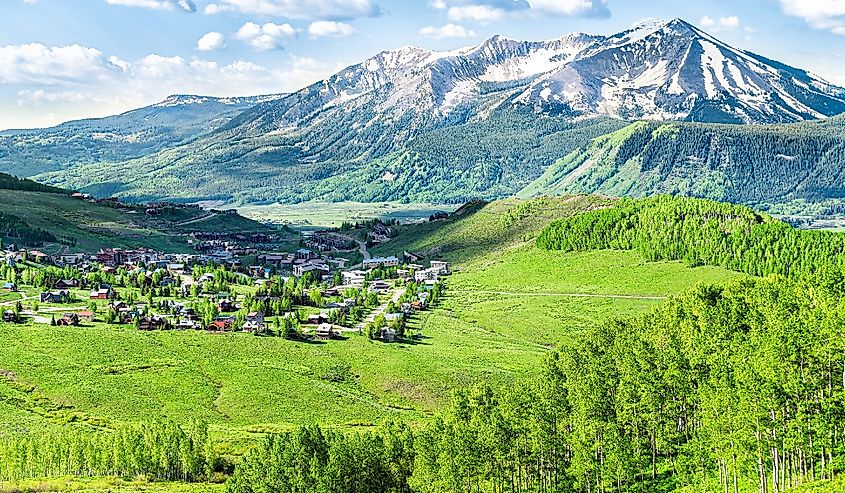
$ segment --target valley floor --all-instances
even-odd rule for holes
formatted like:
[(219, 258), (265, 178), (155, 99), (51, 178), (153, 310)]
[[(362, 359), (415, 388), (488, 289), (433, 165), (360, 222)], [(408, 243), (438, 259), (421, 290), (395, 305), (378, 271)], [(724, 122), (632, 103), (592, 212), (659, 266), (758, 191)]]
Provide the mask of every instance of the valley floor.
[[(338, 427), (370, 426), (394, 417), (420, 423), (447, 401), (450, 390), (484, 380), (501, 384), (537, 374), (545, 352), (557, 341), (604, 318), (645, 312), (664, 298), (699, 282), (717, 282), (737, 275), (718, 268), (688, 268), (677, 262), (646, 263), (634, 252), (609, 251), (564, 255), (525, 246), (460, 264), (448, 283), (450, 291), (439, 309), (419, 315), (412, 323), (422, 328), (423, 338), (415, 343), (384, 344), (353, 333), (340, 341), (306, 343), (245, 334), (225, 335), (191, 332), (142, 332), (124, 327), (57, 328), (43, 325), (3, 326), (0, 330), (0, 360), (5, 378), (0, 381), (0, 429), (7, 434), (60, 426), (68, 422), (137, 421), (165, 417), (185, 423), (197, 418), (207, 421), (228, 452), (237, 453), (257, 433), (290, 429), (297, 425), (318, 423)], [(328, 376), (346, 375), (342, 380)]]

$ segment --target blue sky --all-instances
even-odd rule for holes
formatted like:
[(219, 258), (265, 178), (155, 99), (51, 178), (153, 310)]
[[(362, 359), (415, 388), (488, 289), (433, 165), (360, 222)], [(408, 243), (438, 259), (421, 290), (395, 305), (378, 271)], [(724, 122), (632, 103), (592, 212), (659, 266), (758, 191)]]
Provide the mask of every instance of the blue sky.
[(845, 87), (845, 0), (700, 0), (696, 2), (610, 0), (2, 0), (3, 12), (0, 27), (0, 129), (48, 126), (72, 119), (113, 114), (156, 102), (170, 94), (184, 93), (223, 96), (263, 94), (296, 90), (383, 50), (412, 45), (435, 49), (447, 49), (476, 44), (495, 34), (529, 40), (552, 39), (574, 31), (605, 34), (621, 31), (647, 18), (684, 18), (736, 47), (746, 49), (814, 72)]

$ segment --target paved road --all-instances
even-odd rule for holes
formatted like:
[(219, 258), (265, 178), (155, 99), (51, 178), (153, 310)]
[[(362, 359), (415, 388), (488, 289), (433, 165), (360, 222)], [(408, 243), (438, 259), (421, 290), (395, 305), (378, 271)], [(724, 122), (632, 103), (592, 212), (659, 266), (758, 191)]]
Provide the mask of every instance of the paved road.
[(351, 236), (343, 234), (337, 233), (337, 235), (348, 240), (353, 241), (358, 245), (358, 249), (362, 256), (363, 256), (364, 260), (369, 260), (373, 256), (368, 252), (367, 247), (365, 242)]
[(477, 290), (464, 290), (450, 289), (448, 293), (473, 293), (510, 296), (543, 297), (561, 297), (584, 298), (622, 299), (653, 300), (666, 300), (665, 296), (620, 295), (604, 294), (574, 293), (527, 292), (515, 292), (499, 291)]
[(6, 302), (0, 303), (0, 306), (13, 306), (18, 302), (22, 302), (27, 300), (30, 299), (25, 292), (19, 292), (19, 294), (23, 297), (17, 300), (13, 300)]
[[(390, 302), (388, 302), (379, 306), (368, 315), (363, 322), (359, 323), (353, 331), (359, 331), (364, 329), (368, 323), (372, 323), (375, 319), (377, 317), (385, 312)], [(405, 294), (406, 290), (405, 288), (401, 288), (396, 290), (391, 298), (391, 300), (394, 304), (398, 302), (401, 297)]]

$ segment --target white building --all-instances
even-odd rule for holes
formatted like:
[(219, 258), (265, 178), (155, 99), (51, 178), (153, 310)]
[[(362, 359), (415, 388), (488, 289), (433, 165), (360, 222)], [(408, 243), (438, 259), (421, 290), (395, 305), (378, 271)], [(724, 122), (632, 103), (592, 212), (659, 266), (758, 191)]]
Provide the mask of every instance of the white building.
[(378, 268), (382, 266), (387, 267), (395, 267), (399, 265), (399, 261), (397, 257), (393, 256), (389, 257), (376, 257), (369, 259), (363, 261), (363, 265), (364, 269), (369, 269)]

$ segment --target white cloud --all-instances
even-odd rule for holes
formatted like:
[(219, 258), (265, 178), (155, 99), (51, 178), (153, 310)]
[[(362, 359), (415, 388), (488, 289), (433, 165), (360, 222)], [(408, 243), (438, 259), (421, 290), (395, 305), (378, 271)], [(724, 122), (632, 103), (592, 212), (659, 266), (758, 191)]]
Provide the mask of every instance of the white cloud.
[(122, 71), (125, 72), (129, 70), (131, 66), (129, 63), (123, 60), (116, 56), (110, 56), (108, 60), (110, 64), (118, 68)]
[(606, 0), (528, 0), (531, 9), (546, 13), (556, 14), (566, 16), (595, 17), (606, 17), (610, 15)]
[(845, 2), (841, 0), (780, 0), (780, 4), (786, 14), (804, 19), (809, 25), (816, 29), (828, 30), (836, 34), (845, 36)]
[(550, 15), (586, 17), (606, 17), (610, 15), (607, 5), (607, 0), (432, 0), (429, 5), (438, 10), (445, 10), (449, 19), (453, 21), (471, 21), (483, 23), (498, 21), (512, 15)]
[(247, 14), (283, 17), (291, 19), (332, 19), (336, 20), (360, 17), (373, 17), (381, 14), (381, 7), (373, 0), (218, 0), (214, 3), (208, 4), (203, 11), (207, 14), (215, 14), (223, 12), (235, 12)]
[(430, 37), (435, 39), (454, 38), (473, 38), (477, 35), (475, 32), (457, 24), (450, 23), (441, 27), (435, 27), (431, 26), (425, 27), (420, 30), (420, 34), (423, 36)]
[(77, 44), (60, 47), (50, 47), (37, 43), (21, 45), (8, 45), (0, 47), (0, 84), (24, 84), (28, 83), (50, 85), (90, 79), (106, 75), (110, 65), (104, 60), (101, 52), (97, 49), (84, 47)]
[(189, 12), (196, 12), (196, 7), (193, 0), (106, 0), (108, 4), (134, 7), (138, 7), (156, 10), (172, 10), (177, 8)]
[(500, 8), (484, 5), (468, 5), (464, 6), (453, 6), (448, 9), (447, 15), (450, 20), (457, 21), (462, 21), (469, 20), (482, 23), (497, 21), (505, 17), (506, 11)]
[(157, 102), (172, 94), (196, 94), (214, 96), (252, 95), (295, 91), (339, 71), (345, 64), (327, 65), (309, 58), (301, 58), (288, 55), (270, 66), (243, 60), (223, 64), (197, 57), (188, 58), (153, 53), (132, 61), (106, 55), (96, 49), (73, 45), (65, 47), (49, 47), (37, 44), (0, 46), (0, 85), (8, 89), (0, 92), (0, 104), (9, 111), (0, 112), (0, 128), (16, 128), (51, 125), (67, 120), (115, 114)]
[(296, 36), (296, 30), (289, 24), (284, 24), (266, 23), (261, 25), (251, 22), (243, 24), (234, 37), (239, 40), (243, 41), (255, 48), (264, 51), (282, 48), (286, 40)]
[(709, 16), (704, 16), (699, 22), (700, 26), (713, 32), (728, 31), (737, 30), (741, 28), (741, 22), (738, 16), (733, 16), (721, 17), (717, 19), (712, 18)]
[(346, 37), (355, 33), (355, 29), (350, 25), (342, 22), (330, 21), (314, 21), (308, 28), (308, 32), (312, 38), (327, 37)]
[(40, 106), (46, 103), (69, 102), (78, 102), (86, 99), (86, 95), (80, 92), (72, 91), (68, 91), (48, 92), (42, 89), (36, 90), (22, 90), (17, 93), (19, 106)]
[(225, 45), (225, 38), (221, 33), (212, 31), (205, 34), (197, 41), (197, 49), (200, 51), (216, 51), (222, 49)]

